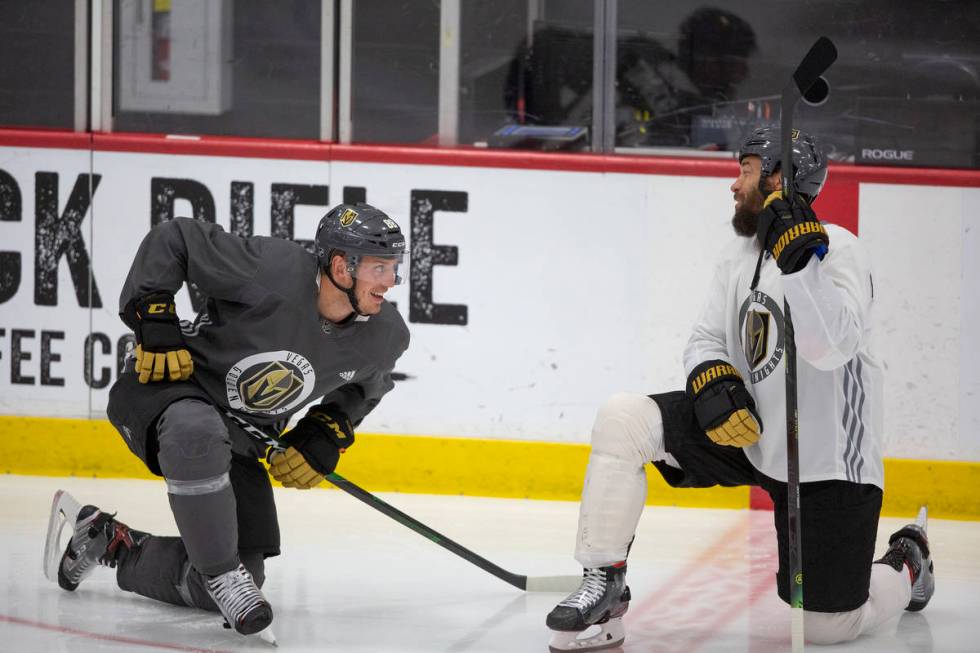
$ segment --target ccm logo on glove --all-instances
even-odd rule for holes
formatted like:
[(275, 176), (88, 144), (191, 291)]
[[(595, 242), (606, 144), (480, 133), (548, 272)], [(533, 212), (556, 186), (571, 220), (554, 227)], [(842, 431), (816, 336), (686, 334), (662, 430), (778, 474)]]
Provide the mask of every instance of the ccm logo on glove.
[(163, 381), (186, 381), (193, 372), (193, 361), (184, 341), (176, 311), (173, 293), (157, 291), (129, 301), (123, 312), (123, 319), (134, 331), (136, 342), (136, 369), (140, 383)]
[(343, 411), (334, 405), (313, 405), (294, 428), (284, 434), (280, 440), (287, 446), (285, 453), (275, 452), (268, 457), (271, 475), (287, 487), (313, 487), (334, 471), (342, 453), (353, 444), (355, 438), (351, 421)]

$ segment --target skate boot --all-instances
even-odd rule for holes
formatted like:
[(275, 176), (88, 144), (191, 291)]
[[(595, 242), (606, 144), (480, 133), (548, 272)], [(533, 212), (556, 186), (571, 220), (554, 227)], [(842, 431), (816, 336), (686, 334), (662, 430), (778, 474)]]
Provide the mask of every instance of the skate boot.
[(889, 537), (889, 549), (876, 563), (887, 564), (901, 572), (904, 565), (909, 571), (912, 584), (910, 602), (905, 609), (913, 612), (922, 610), (927, 605), (935, 590), (934, 568), (928, 545), (926, 507), (921, 507), (917, 521), (904, 527)]
[(621, 621), (628, 608), (631, 593), (625, 583), (626, 563), (605, 567), (584, 569), (582, 585), (555, 607), (547, 617), (546, 624), (553, 631), (549, 647), (552, 653), (562, 653), (568, 651), (591, 651), (616, 647), (623, 643), (626, 635)]
[(219, 575), (208, 577), (206, 585), (208, 593), (217, 605), (228, 625), (243, 635), (250, 635), (266, 629), (273, 620), (273, 612), (271, 606), (254, 582), (250, 572), (240, 563), (237, 568)]
[[(49, 579), (57, 582), (65, 590), (74, 591), (83, 580), (90, 575), (97, 565), (115, 567), (121, 553), (137, 547), (150, 535), (131, 529), (125, 524), (114, 519), (114, 514), (103, 513), (94, 505), (79, 506), (78, 502), (66, 492), (60, 490), (55, 494), (50, 518), (45, 551), (45, 574)], [(60, 557), (58, 541), (62, 531), (68, 525), (73, 526), (73, 533)]]

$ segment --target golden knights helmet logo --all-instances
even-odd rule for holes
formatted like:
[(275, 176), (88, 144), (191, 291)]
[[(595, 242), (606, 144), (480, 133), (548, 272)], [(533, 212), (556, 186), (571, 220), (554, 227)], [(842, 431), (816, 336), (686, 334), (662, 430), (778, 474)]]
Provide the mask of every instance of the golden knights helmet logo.
[(226, 391), (230, 407), (239, 410), (273, 415), (285, 412), (302, 404), (312, 393), (315, 382), (315, 372), (305, 357), (290, 351), (277, 351), (252, 355), (240, 361), (230, 369), (225, 379)]
[(348, 208), (344, 210), (339, 219), (340, 224), (345, 227), (350, 226), (356, 219), (358, 215), (353, 209)]

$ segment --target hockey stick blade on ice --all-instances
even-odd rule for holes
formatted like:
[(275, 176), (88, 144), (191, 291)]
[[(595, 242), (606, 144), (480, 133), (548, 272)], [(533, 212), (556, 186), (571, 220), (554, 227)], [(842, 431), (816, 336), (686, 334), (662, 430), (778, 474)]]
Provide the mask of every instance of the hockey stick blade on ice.
[[(789, 594), (792, 617), (791, 638), (793, 653), (802, 653), (804, 648), (803, 577), (800, 489), (799, 484), (799, 428), (795, 340), (790, 307), (784, 296), (784, 321), (787, 466), (787, 491)], [(837, 49), (828, 37), (820, 37), (809, 50), (781, 93), (781, 171), (783, 195), (791, 206), (795, 200), (794, 172), (792, 162), (793, 113), (800, 98), (814, 105), (823, 104), (829, 93), (829, 85), (821, 76), (837, 59)]]
[(520, 575), (506, 570), (466, 548), (387, 503), (338, 474), (334, 473), (325, 477), (335, 486), (440, 546), (513, 586), (519, 589), (532, 592), (571, 592), (579, 586), (582, 577), (576, 576), (541, 576), (537, 577)]
[[(327, 480), (340, 489), (433, 542), (498, 578), (519, 589), (531, 592), (573, 592), (581, 582), (581, 576), (525, 576), (508, 571), (468, 549), (387, 503), (339, 474), (334, 473), (326, 476)], [(249, 436), (278, 451), (283, 451), (283, 444), (260, 429), (232, 412), (225, 412)]]

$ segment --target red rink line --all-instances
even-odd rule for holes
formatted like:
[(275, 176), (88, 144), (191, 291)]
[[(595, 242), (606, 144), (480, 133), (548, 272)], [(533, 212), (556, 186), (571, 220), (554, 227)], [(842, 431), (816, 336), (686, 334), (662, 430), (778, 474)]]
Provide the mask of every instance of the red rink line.
[[(771, 532), (749, 525), (761, 523), (750, 516), (731, 527), (682, 569), (670, 578), (648, 598), (637, 606), (632, 606), (624, 619), (628, 626), (627, 643), (631, 639), (649, 653), (693, 652), (714, 638), (727, 625), (738, 618), (767, 593), (774, 591), (773, 580), (777, 563), (774, 528)], [(747, 576), (733, 573), (735, 566), (741, 563), (746, 552), (752, 559)], [(764, 514), (755, 513), (769, 521)]]
[(73, 635), (95, 640), (175, 651), (194, 653), (232, 653), (234, 652), (218, 649), (193, 647), (174, 644), (161, 643), (118, 636), (94, 633), (67, 627), (53, 625), (6, 615), (0, 615), (0, 622), (6, 622), (48, 631)]

